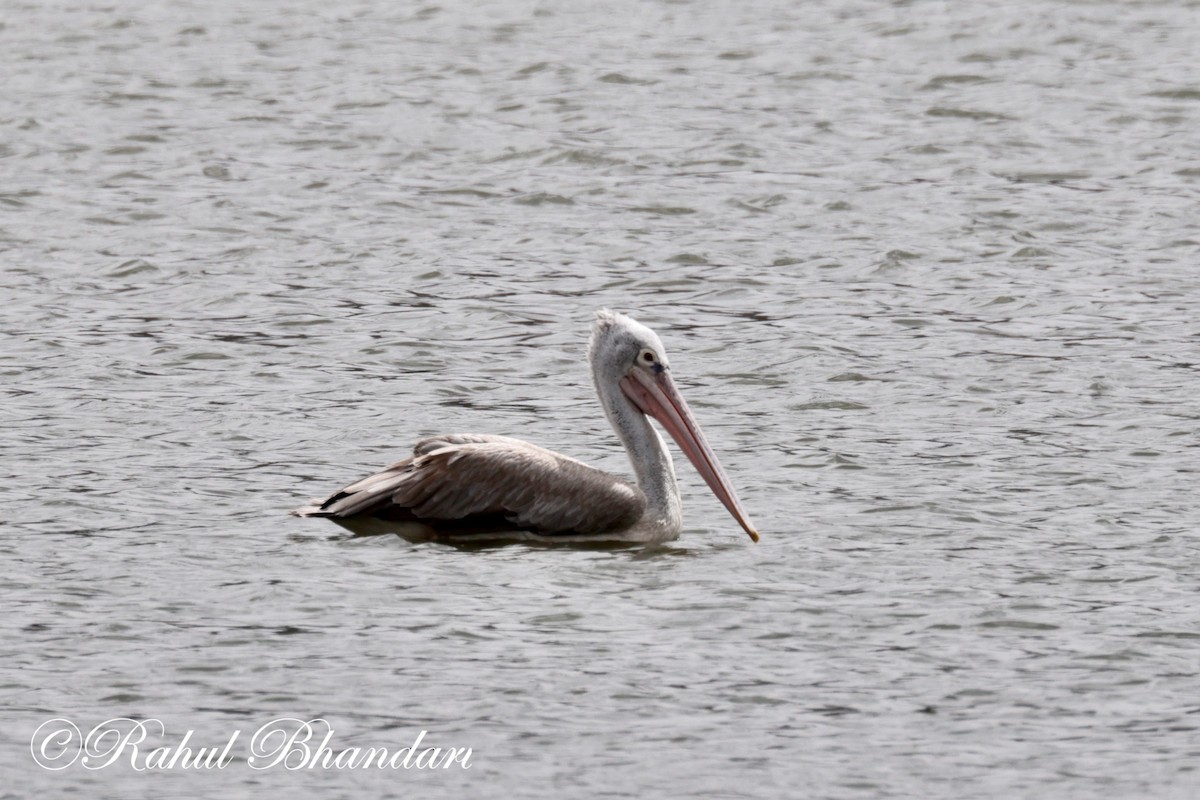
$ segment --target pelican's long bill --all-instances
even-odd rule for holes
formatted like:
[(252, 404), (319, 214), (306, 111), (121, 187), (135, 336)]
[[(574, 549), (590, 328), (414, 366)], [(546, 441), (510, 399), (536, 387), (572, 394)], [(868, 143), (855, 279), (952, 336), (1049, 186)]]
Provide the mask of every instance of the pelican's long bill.
[(660, 368), (653, 376), (639, 368), (635, 368), (619, 381), (622, 391), (641, 411), (657, 420), (678, 444), (714, 493), (754, 542), (759, 542), (759, 536), (741, 505), (734, 490), (685, 401), (675, 386), (668, 370)]

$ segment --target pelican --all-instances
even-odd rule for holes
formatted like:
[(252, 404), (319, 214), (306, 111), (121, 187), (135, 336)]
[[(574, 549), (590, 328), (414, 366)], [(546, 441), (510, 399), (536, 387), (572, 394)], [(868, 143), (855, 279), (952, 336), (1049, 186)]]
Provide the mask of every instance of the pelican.
[(453, 434), (422, 439), (414, 446), (413, 455), (291, 513), (297, 516), (327, 518), (357, 534), (395, 533), (409, 540), (581, 542), (658, 543), (677, 539), (682, 526), (682, 507), (672, 460), (663, 439), (647, 420), (652, 416), (671, 435), (716, 496), (755, 543), (760, 539), (710, 446), (673, 381), (669, 362), (660, 338), (647, 327), (622, 314), (605, 309), (596, 313), (588, 353), (596, 392), (610, 422), (626, 450), (636, 476), (636, 484), (553, 451), (505, 435)]

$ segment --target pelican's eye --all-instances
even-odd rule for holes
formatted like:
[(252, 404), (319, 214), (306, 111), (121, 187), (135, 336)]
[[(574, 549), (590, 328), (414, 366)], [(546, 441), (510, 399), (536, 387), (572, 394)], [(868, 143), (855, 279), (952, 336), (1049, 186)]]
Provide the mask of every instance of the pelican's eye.
[(659, 359), (654, 351), (650, 349), (646, 349), (639, 352), (638, 361), (646, 368), (647, 368), (657, 375), (665, 371), (665, 367)]

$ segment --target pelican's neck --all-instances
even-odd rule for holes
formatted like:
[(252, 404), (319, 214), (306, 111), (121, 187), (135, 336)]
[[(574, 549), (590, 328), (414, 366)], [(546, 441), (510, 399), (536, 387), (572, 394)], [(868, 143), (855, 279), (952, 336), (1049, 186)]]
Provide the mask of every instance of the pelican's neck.
[(597, 380), (597, 391), (610, 422), (625, 448), (637, 478), (637, 482), (647, 501), (646, 517), (648, 522), (662, 527), (671, 534), (677, 534), (682, 526), (682, 509), (673, 464), (663, 439), (651, 425), (648, 419), (625, 395), (617, 384)]

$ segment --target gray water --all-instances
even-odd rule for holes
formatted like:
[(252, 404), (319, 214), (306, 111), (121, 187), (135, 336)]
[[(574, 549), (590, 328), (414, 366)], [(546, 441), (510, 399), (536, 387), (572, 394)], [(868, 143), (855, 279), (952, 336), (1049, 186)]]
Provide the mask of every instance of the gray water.
[[(3, 480), (0, 796), (257, 797), (312, 790), (323, 797), (1186, 798), (1200, 796), (1200, 500), (1195, 489), (1200, 452), (1200, 231), (1200, 6), (1195, 2), (613, 2), (583, 5), (494, 0), (468, 3), (4, 3), (0, 17), (0, 468)], [(622, 473), (629, 467), (594, 400), (583, 354), (592, 312), (604, 306), (627, 311), (662, 334), (679, 381), (764, 538), (753, 546), (682, 461), (686, 529), (676, 544), (644, 550), (460, 549), (382, 537), (353, 540), (328, 523), (286, 517), (287, 509), (401, 457), (420, 435), (459, 431), (515, 434)], [(243, 747), (225, 770), (41, 769), (30, 754), (33, 731), (55, 716), (87, 728), (115, 717), (163, 720), (167, 743), (218, 744), (279, 717), (326, 718), (341, 746), (403, 748), (423, 729), (430, 744), (473, 748), (469, 770), (250, 770)]]

